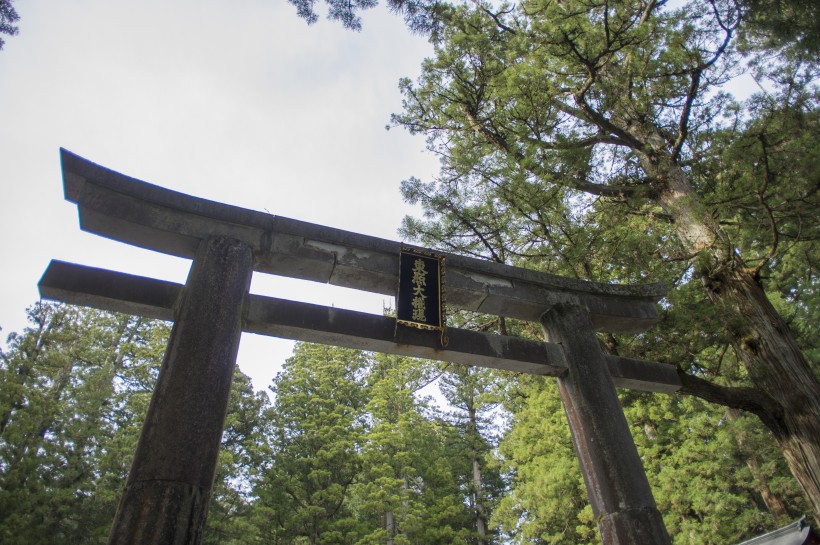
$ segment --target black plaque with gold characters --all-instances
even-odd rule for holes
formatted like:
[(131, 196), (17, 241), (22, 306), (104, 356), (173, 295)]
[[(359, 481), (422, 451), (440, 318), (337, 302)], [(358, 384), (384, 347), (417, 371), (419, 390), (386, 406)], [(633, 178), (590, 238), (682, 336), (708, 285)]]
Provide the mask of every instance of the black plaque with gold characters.
[(446, 344), (446, 324), (444, 302), (444, 256), (423, 250), (402, 247), (400, 257), (399, 289), (397, 299), (397, 324), (424, 329), (437, 330), (441, 332), (442, 344)]

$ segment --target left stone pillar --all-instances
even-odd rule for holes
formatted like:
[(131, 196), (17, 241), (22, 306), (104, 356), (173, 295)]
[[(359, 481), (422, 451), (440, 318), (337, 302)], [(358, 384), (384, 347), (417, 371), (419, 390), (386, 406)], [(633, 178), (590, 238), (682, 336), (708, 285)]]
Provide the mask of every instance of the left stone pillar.
[(213, 482), (242, 326), (243, 310), (253, 269), (252, 251), (246, 244), (230, 238), (213, 238), (202, 241), (193, 262), (186, 285), (175, 312), (175, 321), (123, 495), (109, 537), (108, 544), (194, 545), (200, 543)]

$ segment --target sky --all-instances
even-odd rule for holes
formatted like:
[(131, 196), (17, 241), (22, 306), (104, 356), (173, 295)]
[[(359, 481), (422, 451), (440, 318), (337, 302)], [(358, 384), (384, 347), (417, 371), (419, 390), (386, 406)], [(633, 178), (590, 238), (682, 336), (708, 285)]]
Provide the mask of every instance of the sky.
[[(76, 206), (64, 200), (58, 150), (61, 146), (98, 164), (142, 180), (196, 196), (251, 209), (394, 240), (403, 215), (419, 212), (402, 202), (398, 183), (412, 176), (429, 179), (437, 169), (437, 160), (424, 150), (424, 139), (397, 128), (386, 130), (390, 114), (400, 112), (399, 78), (417, 76), (422, 59), (433, 52), (428, 42), (406, 31), (401, 20), (381, 6), (364, 14), (362, 32), (352, 32), (327, 19), (309, 27), (285, 0), (190, 0), (125, 2), (121, 0), (76, 0), (72, 2), (16, 0), (20, 33), (6, 39), (0, 55), (0, 298), (1, 337), (25, 327), (25, 309), (39, 299), (36, 285), (51, 258), (184, 283), (191, 262), (136, 248), (80, 231)], [(378, 295), (255, 273), (250, 292), (379, 314), (393, 301)], [(258, 390), (266, 388), (292, 350), (293, 342), (243, 333), (238, 362)]]

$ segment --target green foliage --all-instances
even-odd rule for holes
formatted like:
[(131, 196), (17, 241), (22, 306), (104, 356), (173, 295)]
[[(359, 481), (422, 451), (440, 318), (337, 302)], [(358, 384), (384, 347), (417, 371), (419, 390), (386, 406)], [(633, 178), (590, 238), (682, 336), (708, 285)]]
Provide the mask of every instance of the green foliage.
[[(439, 28), (437, 16), (440, 6), (435, 2), (428, 0), (387, 0), (387, 5), (392, 11), (402, 14), (407, 25), (413, 31), (426, 34), (435, 34)], [(341, 22), (345, 28), (357, 31), (362, 28), (359, 12), (374, 7), (378, 4), (378, 0), (357, 0), (353, 1), (339, 0), (325, 0), (327, 7), (327, 19)], [(318, 21), (319, 17), (316, 11), (317, 0), (289, 0), (289, 2), (297, 8), (297, 15), (305, 20), (309, 25)]]
[[(401, 186), (406, 201), (423, 205), (424, 218), (406, 218), (402, 234), (432, 246), (501, 262), (584, 279), (623, 283), (662, 281), (675, 289), (663, 303), (661, 324), (634, 339), (610, 335), (602, 339), (609, 351), (675, 363), (687, 373), (684, 391), (732, 407), (753, 411), (772, 429), (818, 514), (817, 465), (820, 431), (817, 344), (813, 330), (818, 306), (815, 287), (818, 193), (817, 57), (750, 40), (761, 27), (759, 4), (716, 1), (680, 3), (530, 0), (513, 5), (478, 2), (447, 7), (440, 44), (416, 81), (403, 80), (404, 111), (393, 118), (394, 124), (427, 137), (428, 147), (441, 158), (441, 173), (431, 182), (410, 179)], [(736, 47), (738, 33), (744, 33), (744, 54), (767, 54), (750, 67), (767, 91), (740, 104), (721, 87), (751, 63)]]
[(252, 518), (258, 540), (278, 544), (321, 543), (432, 545), (466, 544), (489, 545), (492, 535), (482, 537), (477, 529), (471, 482), (476, 437), (466, 437), (466, 427), (451, 425), (418, 392), (438, 376), (439, 368), (430, 362), (316, 345), (300, 344), (272, 385), (277, 398), (272, 411), (272, 456), (270, 466), (254, 490), (256, 497)]
[[(13, 0), (0, 0), (0, 34), (4, 34), (12, 36), (18, 34), (18, 27), (14, 24), (19, 20), (19, 16), (13, 6)], [(0, 50), (2, 49), (5, 43), (1, 37), (0, 40)]]
[[(415, 393), (438, 375), (438, 368), (431, 363), (301, 343), (272, 384), (276, 400), (271, 408), (266, 395), (254, 392), (247, 376), (236, 370), (203, 543), (354, 544), (383, 543), (388, 535), (394, 544), (488, 544), (477, 537), (469, 478), (478, 438), (444, 419)], [(31, 309), (32, 328), (10, 338), (0, 369), (0, 540), (22, 544), (98, 543), (105, 540), (126, 478), (167, 341), (168, 324), (60, 305), (39, 304)]]
[[(169, 325), (159, 322), (63, 305), (40, 303), (29, 309), (30, 327), (20, 334), (11, 334), (0, 362), (0, 541), (4, 543), (50, 545), (105, 542), (127, 476), (167, 342)], [(204, 543), (242, 543), (249, 524), (243, 519), (250, 501), (248, 493), (266, 451), (266, 427), (261, 417), (268, 400), (261, 394), (253, 394), (248, 378), (236, 371), (228, 409), (228, 418)]]
[(361, 352), (299, 342), (294, 353), (274, 380), (271, 389), (276, 397), (270, 416), (272, 428), (271, 465), (255, 489), (254, 515), (261, 539), (266, 543), (299, 543), (300, 538), (313, 545), (324, 543), (353, 543), (357, 532), (357, 523), (351, 516), (346, 504), (349, 489), (358, 476), (362, 463), (359, 451), (365, 427), (364, 409), (367, 399), (359, 381), (365, 372), (369, 362)]
[(510, 389), (506, 407), (512, 414), (511, 428), (499, 445), (500, 463), (511, 475), (511, 490), (500, 502), (493, 521), (516, 543), (548, 543), (556, 545), (599, 542), (587, 502), (583, 481), (574, 452), (568, 425), (558, 395), (555, 381), (536, 377), (522, 377)]
[[(783, 255), (807, 253), (796, 244), (814, 240), (817, 223), (807, 212), (816, 209), (816, 177), (810, 170), (816, 162), (816, 91), (813, 85), (816, 63), (768, 64), (765, 75), (783, 91), (777, 96), (760, 96), (741, 106), (715, 89), (736, 73), (739, 59), (728, 46), (741, 15), (722, 3), (703, 7), (699, 2), (675, 10), (641, 2), (599, 3), (542, 1), (492, 11), (489, 6), (451, 8), (443, 41), (417, 82), (403, 81), (404, 113), (394, 116), (394, 123), (427, 136), (430, 148), (442, 158), (442, 172), (434, 183), (411, 179), (401, 186), (406, 201), (422, 204), (428, 221), (406, 218), (404, 234), (464, 253), (584, 278), (627, 282), (642, 278), (673, 280), (683, 274), (671, 261), (686, 259), (692, 251), (678, 239), (687, 219), (657, 196), (664, 190), (656, 155), (668, 152), (696, 187), (687, 204), (699, 214), (718, 217), (723, 239), (753, 264), (765, 259), (770, 269), (781, 265)], [(738, 211), (755, 221), (737, 221)], [(781, 244), (772, 247), (772, 230)]]
[[(626, 414), (632, 428), (632, 433), (650, 479), (656, 499), (674, 543), (685, 544), (695, 542), (707, 544), (735, 543), (753, 537), (799, 517), (806, 506), (794, 481), (788, 478), (788, 469), (779, 454), (775, 443), (758, 420), (749, 417), (729, 418), (725, 409), (709, 405), (694, 397), (641, 394), (630, 392), (623, 395)], [(757, 481), (761, 477), (788, 483), (788, 487), (779, 489), (776, 494), (789, 510), (779, 521), (761, 498), (767, 483)], [(751, 466), (764, 459), (769, 466), (764, 470), (752, 472)]]
[[(777, 450), (776, 445), (759, 421), (750, 417), (728, 417), (725, 409), (709, 405), (696, 398), (624, 391), (621, 397), (627, 419), (658, 505), (674, 543), (725, 544), (739, 542), (783, 525), (800, 516), (807, 507)], [(511, 428), (499, 444), (500, 464), (512, 475), (511, 490), (500, 502), (493, 519), (515, 543), (545, 543), (556, 544), (601, 543), (588, 501), (555, 381), (534, 377), (521, 378), (510, 388), (506, 403), (512, 415)], [(764, 499), (766, 494), (781, 501), (785, 510), (777, 519)]]
[[(503, 534), (514, 543), (592, 543), (598, 539), (554, 381), (531, 377), (497, 377), (490, 371), (455, 367), (442, 377), (442, 391), (454, 410), (445, 418), (416, 393), (440, 373), (434, 365), (409, 359), (301, 344), (273, 383), (277, 401), (270, 409), (265, 395), (253, 392), (247, 377), (236, 372), (204, 543), (491, 544)], [(32, 328), (11, 337), (2, 357), (0, 460), (0, 536), (15, 543), (95, 543), (105, 538), (127, 472), (167, 338), (168, 326), (123, 316), (42, 304), (31, 309)], [(772, 442), (756, 420), (727, 413), (692, 398), (624, 393), (623, 402), (660, 508), (677, 543), (729, 543), (756, 535), (801, 513), (805, 507)], [(494, 450), (490, 416), (502, 398), (511, 417), (509, 430)], [(772, 497), (784, 505), (778, 521), (772, 511)], [(510, 477), (509, 491), (501, 473)]]
[[(236, 371), (204, 543), (344, 544), (492, 544), (504, 538), (515, 543), (594, 543), (598, 538), (554, 381), (535, 377), (510, 377), (472, 368), (452, 367), (439, 380), (452, 412), (443, 415), (417, 393), (441, 372), (429, 362), (300, 343), (272, 386), (277, 398), (272, 408), (263, 393), (254, 393), (248, 378)], [(31, 309), (32, 328), (10, 338), (0, 369), (0, 535), (4, 541), (24, 544), (97, 543), (105, 538), (125, 479), (169, 331), (165, 324), (65, 306), (40, 304)], [(623, 403), (667, 526), (678, 543), (730, 543), (758, 534), (801, 513), (805, 507), (772, 442), (756, 420), (728, 413), (692, 398), (624, 393)], [(498, 403), (503, 400), (511, 420), (497, 449), (493, 446)], [(785, 510), (776, 520), (769, 503), (779, 500)]]
[(370, 398), (368, 410), (372, 424), (366, 435), (362, 450), (364, 470), (354, 493), (358, 517), (369, 522), (370, 531), (358, 542), (362, 545), (390, 542), (397, 544), (466, 544), (471, 533), (468, 529), (471, 521), (464, 504), (453, 469), (453, 461), (447, 449), (449, 427), (436, 419), (427, 417), (428, 406), (416, 397), (415, 392), (428, 383), (436, 369), (428, 363), (392, 356), (376, 355), (368, 379)]
[(0, 382), (0, 535), (3, 542), (26, 543), (95, 543), (106, 536), (130, 462), (142, 416), (129, 405), (130, 389), (138, 394), (150, 374), (146, 367), (158, 367), (165, 343), (154, 330), (162, 326), (126, 316), (86, 311), (71, 307), (40, 303), (29, 310), (32, 326), (22, 333), (10, 335), (8, 352), (3, 353)]
[(749, 24), (742, 34), (744, 44), (748, 49), (761, 48), (785, 49), (788, 53), (800, 55), (816, 56), (820, 51), (820, 6), (814, 0), (746, 0), (740, 4), (744, 6)]
[(252, 492), (255, 485), (260, 481), (271, 455), (270, 440), (271, 428), (269, 399), (263, 391), (254, 392), (250, 378), (237, 369), (234, 374), (228, 406), (226, 420), (205, 531), (202, 541), (204, 545), (235, 545), (245, 544), (253, 540), (257, 532), (252, 520), (252, 512), (255, 499)]
[(816, 169), (820, 156), (820, 114), (817, 91), (797, 80), (781, 89), (782, 96), (760, 95), (748, 102), (750, 120), (742, 124), (741, 129), (728, 128), (715, 132), (704, 162), (693, 171), (709, 196), (708, 205), (719, 213), (725, 230), (747, 263), (755, 267), (768, 295), (796, 335), (797, 339), (816, 372), (820, 371), (817, 338), (811, 330), (819, 317), (820, 308), (814, 272), (818, 266), (820, 230), (816, 212), (820, 206), (819, 177)]
[(477, 535), (477, 543), (483, 545), (499, 542), (498, 526), (490, 526), (490, 520), (500, 499), (506, 491), (506, 482), (494, 461), (497, 426), (496, 422), (500, 418), (499, 409), (502, 392), (499, 385), (501, 380), (493, 370), (457, 365), (449, 365), (439, 381), (439, 389), (452, 409), (448, 418), (455, 432), (450, 441), (451, 458), (464, 502), (470, 509)]

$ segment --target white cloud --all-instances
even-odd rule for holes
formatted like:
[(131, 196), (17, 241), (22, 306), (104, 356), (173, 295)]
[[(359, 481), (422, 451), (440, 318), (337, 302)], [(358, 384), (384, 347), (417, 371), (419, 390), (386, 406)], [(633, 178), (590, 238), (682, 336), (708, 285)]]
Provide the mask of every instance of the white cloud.
[[(324, 20), (310, 28), (282, 0), (139, 2), (80, 0), (70, 3), (29, 0), (19, 4), (20, 34), (9, 39), (0, 55), (0, 148), (0, 233), (4, 264), (0, 276), (0, 324), (6, 333), (23, 328), (24, 308), (37, 299), (36, 284), (49, 259), (55, 258), (183, 282), (188, 267), (184, 261), (133, 248), (80, 232), (75, 207), (62, 199), (58, 149), (62, 146), (103, 165), (144, 180), (198, 196), (281, 215), (394, 239), (396, 227), (409, 208), (401, 203), (397, 184), (411, 175), (426, 177), (435, 169), (435, 158), (422, 153), (423, 142), (400, 131), (384, 131), (390, 113), (400, 110), (397, 79), (416, 74), (422, 57), (430, 51), (423, 39), (409, 35), (399, 19), (380, 8), (364, 16), (364, 31), (356, 34)], [(277, 295), (380, 312), (382, 297), (356, 297), (311, 286), (296, 288), (290, 282), (259, 278), (253, 289)], [(290, 345), (255, 339), (243, 341), (239, 365), (264, 387)]]

